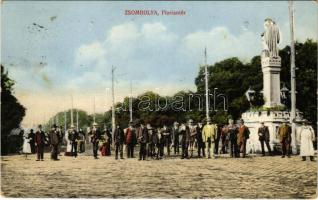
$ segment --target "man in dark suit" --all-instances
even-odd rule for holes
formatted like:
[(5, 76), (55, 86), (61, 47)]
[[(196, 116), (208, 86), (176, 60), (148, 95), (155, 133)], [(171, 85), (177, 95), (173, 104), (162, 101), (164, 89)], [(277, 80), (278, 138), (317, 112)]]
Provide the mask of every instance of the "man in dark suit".
[(197, 134), (196, 136), (198, 148), (198, 157), (201, 158), (201, 153), (202, 151), (202, 156), (205, 157), (205, 143), (203, 141), (202, 135), (203, 125), (202, 123), (198, 123), (197, 130)]
[(172, 130), (172, 140), (174, 148), (174, 155), (179, 154), (179, 124), (178, 122), (174, 122), (174, 124)]
[(44, 147), (47, 140), (46, 141), (46, 137), (44, 131), (42, 129), (42, 125), (39, 125), (38, 128), (37, 132), (35, 134), (35, 144), (37, 152), (37, 160), (35, 161), (41, 161), (39, 160), (43, 161), (44, 159)]
[(59, 160), (58, 157), (58, 150), (59, 138), (60, 140), (59, 135), (56, 124), (54, 124), (49, 134), (49, 142), (51, 146), (52, 149), (51, 154), (51, 159), (56, 161)]
[(93, 125), (92, 129), (90, 133), (92, 135), (91, 138), (91, 142), (93, 145), (93, 153), (94, 159), (98, 159), (98, 146), (100, 138), (101, 135), (97, 125), (97, 123), (93, 123)]
[(264, 122), (261, 122), (261, 126), (258, 130), (259, 140), (261, 144), (262, 152), (262, 156), (265, 156), (264, 146), (264, 142), (265, 143), (269, 153), (269, 155), (272, 155), (271, 148), (269, 143), (270, 139), (269, 131), (268, 127), (264, 125)]
[(142, 121), (136, 130), (137, 138), (138, 142), (140, 145), (139, 160), (146, 160), (147, 151), (146, 148), (148, 140), (148, 131), (146, 127), (145, 128)]
[(28, 137), (30, 140), (31, 153), (34, 154), (36, 152), (35, 145), (35, 134), (33, 130), (34, 129), (31, 129)]
[(75, 130), (75, 126), (73, 125), (71, 125), (69, 132), (69, 139), (71, 142), (72, 147), (71, 150), (71, 155), (75, 157), (76, 159), (77, 155), (77, 151), (78, 143), (79, 135), (77, 131)]
[(288, 159), (290, 156), (290, 147), (292, 139), (291, 136), (291, 128), (287, 123), (288, 120), (286, 118), (285, 120), (281, 126), (280, 126), (278, 130), (278, 134), (280, 138), (280, 140), (282, 147), (282, 158), (284, 158), (287, 153)]
[(114, 133), (113, 139), (115, 146), (115, 158), (117, 161), (118, 157), (118, 153), (120, 153), (120, 158), (123, 159), (124, 159), (123, 156), (123, 147), (125, 138), (123, 130), (121, 129), (119, 125), (117, 125), (115, 130)]

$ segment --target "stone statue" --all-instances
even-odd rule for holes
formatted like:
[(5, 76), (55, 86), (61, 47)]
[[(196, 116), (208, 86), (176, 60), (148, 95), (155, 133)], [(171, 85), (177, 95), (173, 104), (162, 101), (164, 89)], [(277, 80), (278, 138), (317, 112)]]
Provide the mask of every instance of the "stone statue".
[(277, 46), (280, 41), (280, 34), (279, 29), (275, 22), (272, 19), (268, 18), (264, 20), (266, 21), (265, 22), (264, 25), (265, 31), (261, 36), (262, 38), (263, 52), (262, 56), (265, 57), (279, 58), (279, 51), (278, 46)]

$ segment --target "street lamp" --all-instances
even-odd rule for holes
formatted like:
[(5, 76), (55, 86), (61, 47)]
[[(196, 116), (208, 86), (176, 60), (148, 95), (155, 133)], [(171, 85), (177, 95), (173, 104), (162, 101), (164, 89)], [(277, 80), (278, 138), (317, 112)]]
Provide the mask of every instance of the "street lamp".
[(282, 101), (282, 102), (285, 106), (287, 102), (287, 95), (289, 92), (288, 87), (287, 89), (285, 85), (284, 85), (280, 92), (281, 97)]
[(245, 94), (247, 98), (248, 102), (249, 101), (251, 107), (252, 105), (252, 103), (250, 103), (254, 100), (255, 94), (255, 92), (252, 88), (251, 90), (251, 85), (248, 90), (247, 90)]

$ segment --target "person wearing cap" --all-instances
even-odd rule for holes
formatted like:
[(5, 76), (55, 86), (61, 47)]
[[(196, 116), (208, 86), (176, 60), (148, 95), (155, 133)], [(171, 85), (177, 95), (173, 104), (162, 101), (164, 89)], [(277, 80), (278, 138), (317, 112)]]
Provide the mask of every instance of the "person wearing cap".
[(133, 123), (131, 122), (130, 121), (129, 126), (126, 130), (125, 135), (125, 142), (127, 149), (127, 158), (134, 158), (134, 147), (136, 143), (136, 137), (135, 128), (133, 127)]
[(39, 160), (43, 161), (44, 159), (44, 147), (47, 140), (46, 141), (46, 137), (44, 131), (42, 129), (42, 125), (40, 125), (39, 124), (38, 129), (35, 134), (35, 143), (37, 154), (37, 160), (35, 161), (41, 161)]
[(110, 130), (105, 126), (103, 133), (105, 140), (105, 148), (104, 152), (105, 156), (109, 156), (111, 155), (111, 151), (112, 137)]
[(179, 154), (179, 124), (178, 122), (174, 122), (172, 129), (172, 135), (171, 133), (172, 139), (172, 141), (174, 149), (174, 155)]
[(116, 161), (118, 158), (118, 154), (120, 154), (120, 158), (123, 159), (124, 159), (123, 156), (123, 152), (124, 138), (125, 140), (124, 136), (124, 132), (123, 131), (117, 123), (117, 125), (115, 129), (113, 137), (114, 137), (113, 139), (115, 146), (115, 157)]
[(34, 154), (36, 152), (35, 145), (35, 134), (33, 129), (31, 129), (28, 137), (30, 140), (31, 153)]
[(302, 161), (306, 161), (306, 157), (310, 157), (310, 161), (314, 161), (314, 150), (313, 143), (315, 140), (315, 136), (314, 131), (311, 126), (310, 127), (308, 121), (304, 121), (302, 125), (299, 129), (300, 129), (298, 136), (298, 141), (300, 141), (300, 156), (302, 157)]
[(147, 148), (148, 136), (148, 131), (146, 127), (144, 127), (142, 120), (136, 130), (137, 138), (138, 142), (140, 146), (139, 157), (139, 161), (142, 160), (146, 160), (147, 151), (146, 146)]
[(161, 130), (163, 136), (164, 142), (164, 146), (166, 146), (167, 150), (167, 155), (170, 156), (170, 152), (171, 140), (171, 133), (170, 128), (169, 128), (164, 124), (162, 129)]
[(90, 133), (92, 135), (91, 138), (91, 142), (93, 145), (93, 153), (94, 159), (98, 159), (98, 146), (100, 138), (100, 134), (101, 135), (97, 125), (97, 123), (93, 123), (93, 125), (92, 129)]
[(56, 161), (59, 160), (58, 157), (58, 151), (59, 139), (60, 141), (59, 135), (56, 124), (53, 124), (51, 131), (49, 133), (49, 143), (52, 149), (51, 152), (51, 159)]
[(190, 119), (188, 125), (190, 133), (189, 132), (190, 136), (189, 140), (190, 154), (190, 158), (194, 157), (193, 156), (193, 153), (196, 139), (197, 131), (197, 129), (195, 125), (194, 124), (192, 119)]
[(288, 159), (290, 156), (290, 147), (292, 139), (291, 136), (291, 127), (287, 124), (288, 120), (289, 119), (285, 119), (281, 126), (279, 127), (278, 131), (278, 135), (279, 135), (282, 148), (282, 158), (283, 158), (287, 155)]
[(190, 127), (186, 126), (183, 122), (179, 128), (179, 133), (181, 137), (181, 142), (182, 152), (181, 159), (187, 158), (186, 159), (190, 158), (188, 156), (188, 150), (190, 134), (189, 128)]
[(242, 157), (245, 158), (246, 156), (246, 143), (248, 138), (249, 140), (249, 135), (250, 133), (248, 127), (244, 125), (244, 121), (245, 120), (241, 119), (239, 121), (239, 128), (237, 138), (237, 143), (239, 151), (238, 154), (239, 155), (241, 151), (242, 153)]
[(236, 125), (235, 126), (234, 121), (233, 119), (229, 119), (229, 123), (227, 127), (227, 131), (228, 131), (227, 135), (229, 136), (230, 148), (230, 155), (233, 159), (234, 156), (235, 158), (239, 157), (239, 152), (237, 143), (237, 139), (238, 129)]
[(72, 124), (69, 130), (69, 139), (71, 143), (71, 155), (76, 158), (77, 156), (77, 151), (79, 136), (78, 132), (75, 130), (75, 126), (73, 125)]
[(155, 131), (152, 126), (149, 123), (145, 126), (147, 127), (148, 137), (148, 157), (154, 158), (155, 154), (156, 154), (155, 151), (155, 146), (157, 142), (157, 133), (156, 135)]
[(163, 132), (161, 128), (159, 126), (156, 130), (156, 136), (157, 134), (156, 138), (157, 140), (155, 144), (157, 149), (156, 155), (157, 157), (155, 158), (159, 159), (162, 159), (164, 154), (164, 141)]
[[(217, 126), (215, 124), (211, 124), (210, 118), (209, 120), (208, 118), (206, 124), (203, 128), (202, 133), (202, 138), (204, 143), (205, 143), (207, 148), (207, 152), (208, 158), (215, 158), (214, 153), (215, 142), (215, 138), (217, 130)], [(211, 148), (212, 150), (212, 156), (211, 153)]]
[(198, 148), (198, 157), (201, 158), (201, 153), (202, 151), (202, 156), (205, 157), (205, 142), (204, 144), (202, 136), (203, 124), (200, 122), (199, 122), (196, 128), (197, 129), (196, 132), (197, 132), (196, 137)]
[(264, 146), (264, 142), (265, 143), (270, 156), (272, 156), (272, 153), (271, 148), (269, 143), (270, 139), (270, 136), (268, 127), (264, 125), (264, 122), (261, 122), (261, 125), (259, 129), (258, 130), (259, 140), (261, 144), (262, 154), (262, 156), (265, 156)]

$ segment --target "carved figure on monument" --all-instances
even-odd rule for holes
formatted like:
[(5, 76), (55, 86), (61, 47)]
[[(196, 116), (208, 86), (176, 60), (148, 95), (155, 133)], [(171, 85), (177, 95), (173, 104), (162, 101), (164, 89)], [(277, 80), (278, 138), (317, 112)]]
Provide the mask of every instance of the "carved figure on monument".
[(268, 18), (264, 20), (266, 21), (265, 22), (264, 24), (265, 32), (261, 34), (263, 50), (262, 56), (265, 57), (279, 58), (279, 53), (278, 44), (280, 41), (280, 32), (278, 27), (274, 21), (272, 19)]

